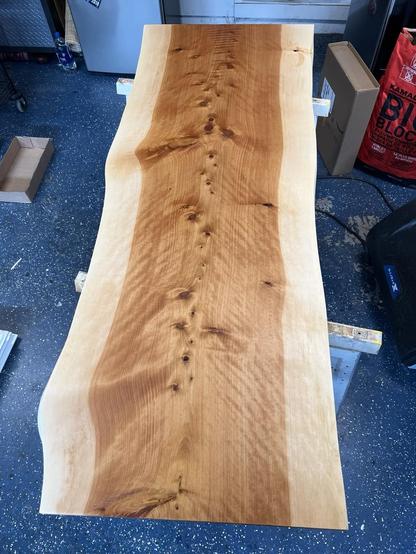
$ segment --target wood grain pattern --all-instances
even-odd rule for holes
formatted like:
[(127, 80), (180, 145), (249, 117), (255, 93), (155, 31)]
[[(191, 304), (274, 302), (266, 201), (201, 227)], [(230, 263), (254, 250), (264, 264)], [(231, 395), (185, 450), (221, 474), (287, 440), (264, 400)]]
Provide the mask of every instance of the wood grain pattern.
[(308, 26), (194, 26), (148, 26), (145, 31), (135, 84), (106, 163), (106, 196), (102, 220), (87, 280), (66, 343), (43, 396), (39, 412), (39, 426), (44, 452), (44, 477), (41, 506), (43, 513), (83, 514), (345, 528), (346, 512), (336, 433), (324, 302), (314, 227), (315, 142), (311, 97), (312, 28)]

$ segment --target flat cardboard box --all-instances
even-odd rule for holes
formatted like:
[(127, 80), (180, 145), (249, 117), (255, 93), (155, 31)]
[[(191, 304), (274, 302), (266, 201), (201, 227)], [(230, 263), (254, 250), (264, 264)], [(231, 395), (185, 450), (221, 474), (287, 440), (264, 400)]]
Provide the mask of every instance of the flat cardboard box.
[(54, 150), (51, 138), (27, 137), (19, 137), (15, 136), (8, 149), (0, 162), (0, 201), (11, 202), (19, 202), (28, 203), (32, 201), (45, 172)]
[(346, 41), (329, 44), (327, 50), (319, 87), (320, 97), (331, 99), (331, 108), (329, 116), (325, 118), (319, 117), (317, 126), (317, 141), (318, 149), (330, 174), (339, 175), (350, 173), (353, 167), (379, 91), (379, 84), (352, 45)]

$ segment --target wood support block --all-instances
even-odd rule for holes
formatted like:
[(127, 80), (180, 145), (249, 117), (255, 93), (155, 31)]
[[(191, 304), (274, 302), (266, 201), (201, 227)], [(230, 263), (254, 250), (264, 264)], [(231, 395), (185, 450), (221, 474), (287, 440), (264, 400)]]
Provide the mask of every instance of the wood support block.
[(0, 330), (0, 372), (1, 372), (14, 345), (17, 339), (17, 335), (9, 331)]
[(329, 343), (331, 347), (371, 354), (377, 354), (381, 348), (382, 342), (382, 332), (379, 331), (342, 324), (332, 322), (328, 322)]
[(76, 292), (81, 293), (81, 292), (83, 288), (87, 277), (87, 273), (82, 271), (79, 271), (75, 279), (74, 280), (75, 288)]

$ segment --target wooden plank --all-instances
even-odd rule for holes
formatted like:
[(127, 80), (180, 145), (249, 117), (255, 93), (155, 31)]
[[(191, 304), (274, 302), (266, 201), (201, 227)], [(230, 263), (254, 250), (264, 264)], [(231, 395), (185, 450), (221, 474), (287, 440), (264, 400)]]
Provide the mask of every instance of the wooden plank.
[[(328, 322), (328, 332), (330, 351), (330, 358), (335, 406), (337, 414), (345, 397), (354, 373), (360, 359), (361, 353), (377, 354), (382, 344), (382, 332), (371, 330), (338, 323)], [(77, 292), (81, 292), (85, 283), (87, 277), (87, 273), (79, 271), (75, 279), (75, 288)]]
[[(330, 100), (323, 98), (313, 98), (312, 100), (313, 114), (314, 112), (315, 127), (316, 125), (318, 117), (327, 117), (329, 113), (330, 107)], [(117, 94), (126, 96), (127, 97), (130, 93), (133, 87), (134, 79), (126, 78), (119, 78), (116, 82), (116, 90)]]
[(336, 528), (346, 528), (345, 502), (337, 441), (324, 299), (314, 227), (314, 199), (316, 155), (311, 97), (313, 28), (308, 26), (220, 26), (146, 26), (136, 80), (106, 164), (106, 194), (101, 225), (88, 275), (66, 343), (43, 396), (39, 412), (39, 426), (44, 452), (44, 476), (41, 507), (43, 513), (84, 514)]

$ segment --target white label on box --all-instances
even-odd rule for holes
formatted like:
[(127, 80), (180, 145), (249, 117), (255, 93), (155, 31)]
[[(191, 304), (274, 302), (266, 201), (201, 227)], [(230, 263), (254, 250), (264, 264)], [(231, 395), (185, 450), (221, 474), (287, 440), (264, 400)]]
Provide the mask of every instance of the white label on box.
[(335, 95), (334, 91), (330, 85), (326, 78), (324, 78), (323, 85), (322, 84), (321, 98), (325, 98), (330, 100), (330, 108), (329, 113), (331, 113), (335, 99)]

